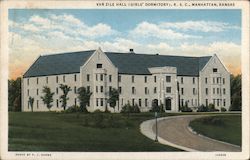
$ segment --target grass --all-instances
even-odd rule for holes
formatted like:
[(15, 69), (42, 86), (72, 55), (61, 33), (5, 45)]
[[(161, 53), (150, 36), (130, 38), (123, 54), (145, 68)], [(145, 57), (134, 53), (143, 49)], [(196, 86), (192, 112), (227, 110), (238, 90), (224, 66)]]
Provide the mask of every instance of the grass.
[[(122, 125), (116, 128), (109, 126), (102, 128), (95, 127), (95, 125), (91, 124), (94, 119), (94, 114), (80, 114), (78, 119), (76, 113), (65, 113), (43, 112), (30, 113), (14, 112), (9, 112), (9, 151), (91, 151), (101, 151), (105, 152), (110, 151), (114, 152), (119, 151), (129, 152), (130, 151), (179, 151), (178, 149), (157, 143), (142, 135), (139, 130), (139, 126), (142, 121), (153, 118), (153, 113), (139, 114), (131, 114), (129, 118), (121, 114), (113, 114), (113, 119), (118, 121)], [(86, 126), (85, 122), (86, 118), (90, 122), (90, 126)]]
[(196, 132), (208, 137), (218, 140), (222, 141), (241, 146), (241, 120), (241, 115), (237, 114), (235, 115), (216, 115), (216, 116), (200, 118), (195, 120), (190, 123), (190, 127)]

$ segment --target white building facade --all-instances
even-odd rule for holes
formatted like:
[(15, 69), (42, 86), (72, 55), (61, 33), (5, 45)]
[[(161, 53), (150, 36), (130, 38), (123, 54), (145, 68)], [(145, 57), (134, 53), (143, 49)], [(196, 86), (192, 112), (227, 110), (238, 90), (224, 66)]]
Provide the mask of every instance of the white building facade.
[[(77, 89), (80, 87), (85, 87), (92, 92), (87, 109), (91, 112), (98, 110), (104, 111), (106, 107), (111, 111), (120, 112), (123, 106), (128, 103), (132, 105), (137, 104), (142, 112), (149, 111), (152, 107), (152, 103), (155, 102), (162, 104), (166, 112), (178, 112), (180, 107), (186, 105), (194, 110), (202, 104), (206, 106), (213, 103), (217, 109), (223, 107), (228, 110), (230, 106), (230, 74), (217, 56), (193, 57), (159, 55), (139, 54), (135, 53), (131, 50), (127, 53), (104, 52), (100, 49), (96, 50), (40, 56), (32, 65), (23, 76), (22, 87), (22, 111), (32, 111), (28, 101), (30, 97), (34, 98), (33, 111), (48, 111), (48, 109), (41, 99), (43, 86), (48, 86), (54, 94), (51, 111), (60, 111), (64, 109), (61, 106), (60, 97), (62, 93), (61, 89), (59, 88), (60, 84), (66, 84), (72, 88), (68, 95), (67, 107), (80, 104), (77, 98)], [(108, 102), (110, 88), (119, 89), (119, 99), (115, 108), (110, 108)]]

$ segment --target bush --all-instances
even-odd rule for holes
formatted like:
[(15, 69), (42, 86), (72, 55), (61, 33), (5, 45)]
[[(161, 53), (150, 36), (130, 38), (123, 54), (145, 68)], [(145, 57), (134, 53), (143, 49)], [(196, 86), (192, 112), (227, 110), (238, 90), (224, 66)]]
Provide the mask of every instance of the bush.
[(164, 108), (162, 103), (159, 107), (159, 105), (152, 105), (152, 109), (151, 107), (150, 112), (164, 112)]
[(100, 109), (96, 109), (93, 113), (103, 113)]
[(203, 105), (202, 103), (202, 105), (198, 107), (197, 112), (208, 112), (208, 107)]
[(180, 108), (181, 113), (182, 112), (192, 112), (192, 109), (190, 108), (186, 105), (182, 106)]
[(64, 111), (63, 112), (67, 113), (71, 113), (80, 112), (81, 110), (79, 106), (75, 105), (73, 106), (72, 106), (68, 108)]
[(204, 124), (211, 125), (221, 126), (225, 125), (223, 120), (217, 117), (206, 117), (199, 120)]
[(136, 104), (133, 106), (132, 107), (129, 103), (125, 105), (122, 107), (121, 113), (140, 113), (140, 110), (138, 105)]
[(226, 112), (227, 111), (226, 108), (222, 107), (221, 108), (221, 112)]

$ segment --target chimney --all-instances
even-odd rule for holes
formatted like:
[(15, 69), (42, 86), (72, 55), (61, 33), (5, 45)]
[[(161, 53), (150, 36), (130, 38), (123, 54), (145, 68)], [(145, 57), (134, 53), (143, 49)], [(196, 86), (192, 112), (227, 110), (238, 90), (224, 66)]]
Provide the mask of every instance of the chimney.
[(129, 49), (130, 54), (131, 53), (134, 53), (134, 49), (130, 48), (132, 49)]

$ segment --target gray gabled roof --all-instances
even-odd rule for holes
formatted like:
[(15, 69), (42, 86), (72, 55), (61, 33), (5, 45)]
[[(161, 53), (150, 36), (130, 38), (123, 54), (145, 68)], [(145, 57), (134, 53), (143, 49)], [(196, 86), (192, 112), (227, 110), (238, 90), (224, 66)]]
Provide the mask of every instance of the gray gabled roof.
[(123, 53), (105, 52), (108, 57), (118, 69), (119, 73), (126, 74), (150, 74), (148, 68), (155, 67), (171, 66), (177, 68), (177, 75), (188, 76), (197, 76), (199, 75), (199, 71), (203, 68), (211, 57), (212, 56), (200, 57), (193, 57), (181, 56), (159, 55), (139, 54), (127, 53)]
[(73, 52), (69, 53), (65, 53), (49, 55), (40, 56), (31, 66), (24, 75), (23, 77), (33, 77), (40, 76), (55, 75), (64, 74), (75, 73), (79, 73), (80, 71), (80, 66), (82, 66), (86, 61), (95, 51), (96, 50), (91, 50), (89, 51)]
[[(148, 68), (155, 67), (171, 66), (177, 68), (177, 75), (188, 76), (198, 76), (200, 72), (212, 56), (200, 57), (173, 56), (165, 55), (140, 54), (130, 53), (126, 53), (104, 52), (111, 61), (118, 69), (118, 72), (122, 74), (150, 74)], [(75, 73), (80, 73), (80, 68), (95, 51), (96, 50), (90, 50), (92, 51), (87, 51), (67, 53), (58, 54), (41, 56), (36, 60), (24, 75), (24, 78), (27, 77), (43, 76), (52, 75), (66, 74)]]

